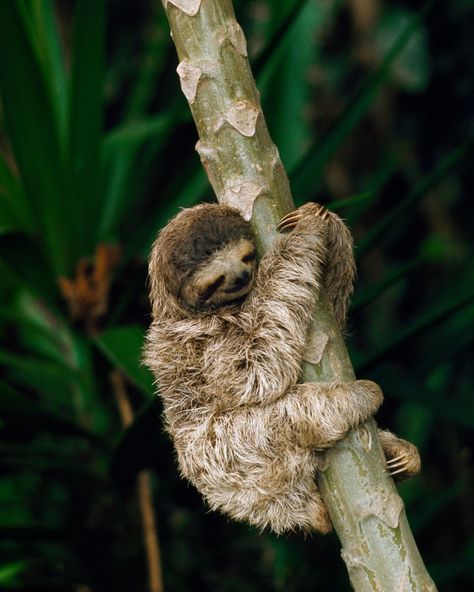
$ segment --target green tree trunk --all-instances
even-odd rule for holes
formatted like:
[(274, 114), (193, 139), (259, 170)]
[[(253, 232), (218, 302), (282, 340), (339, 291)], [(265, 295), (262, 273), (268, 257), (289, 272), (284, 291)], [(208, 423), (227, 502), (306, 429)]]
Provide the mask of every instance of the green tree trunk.
[[(277, 150), (269, 135), (261, 108), (258, 94), (248, 61), (244, 34), (236, 21), (230, 0), (163, 0), (180, 61), (177, 69), (183, 91), (189, 103), (200, 138), (196, 148), (219, 201), (237, 207), (245, 218), (251, 221), (257, 233), (260, 249), (264, 250), (276, 236), (275, 227), (283, 215), (294, 208), (287, 177)], [(377, 436), (376, 423), (372, 420), (348, 434), (346, 438), (326, 453), (326, 468), (318, 476), (319, 487), (342, 545), (342, 556), (347, 566), (353, 587), (358, 591), (430, 591), (437, 590), (425, 568), (407, 521), (402, 501), (385, 469), (385, 462)], [(304, 374), (306, 381), (354, 380), (354, 372), (340, 333), (321, 294), (313, 322)]]

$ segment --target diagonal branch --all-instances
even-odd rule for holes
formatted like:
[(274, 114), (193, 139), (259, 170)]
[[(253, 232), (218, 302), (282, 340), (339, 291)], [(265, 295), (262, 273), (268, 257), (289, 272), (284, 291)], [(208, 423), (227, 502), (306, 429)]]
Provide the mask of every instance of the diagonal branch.
[[(200, 137), (196, 148), (219, 201), (238, 208), (246, 219), (251, 220), (257, 234), (260, 249), (265, 250), (276, 236), (275, 228), (283, 215), (294, 208), (287, 177), (277, 150), (270, 138), (249, 64), (244, 35), (235, 18), (230, 0), (163, 0), (180, 61), (177, 69), (183, 92), (188, 100)], [(358, 591), (432, 591), (436, 589), (424, 566), (407, 522), (402, 501), (386, 471), (374, 420), (354, 431), (327, 453), (327, 467), (318, 477), (320, 489), (342, 544), (342, 555), (347, 566), (353, 587)], [(354, 380), (354, 372), (341, 336), (322, 294), (319, 300), (309, 340), (310, 347), (304, 369), (305, 381)]]

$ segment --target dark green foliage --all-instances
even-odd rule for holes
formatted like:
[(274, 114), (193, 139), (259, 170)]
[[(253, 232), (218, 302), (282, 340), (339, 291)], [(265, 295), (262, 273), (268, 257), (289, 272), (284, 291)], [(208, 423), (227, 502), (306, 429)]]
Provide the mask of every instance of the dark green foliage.
[[(146, 256), (156, 233), (178, 209), (213, 197), (193, 148), (197, 137), (175, 73), (177, 63), (160, 3), (18, 0), (0, 2), (0, 370), (0, 589), (25, 591), (146, 590), (146, 565), (134, 487), (135, 474), (144, 467), (152, 470), (165, 585), (168, 590), (270, 591), (349, 590), (335, 535), (305, 540), (296, 535), (278, 539), (208, 512), (197, 493), (178, 477), (171, 444), (162, 429), (160, 402), (154, 398), (152, 377), (140, 363), (144, 332), (151, 319), (146, 293)], [(290, 174), (296, 201), (320, 200), (347, 218), (356, 236), (359, 276), (350, 319), (349, 347), (359, 375), (379, 381), (387, 396), (377, 421), (419, 446), (424, 465), (421, 475), (400, 486), (411, 524), (426, 564), (443, 591), (469, 590), (474, 587), (473, 377), (474, 277), (472, 267), (472, 118), (469, 3), (382, 2), (374, 22), (362, 22), (339, 0), (242, 0), (235, 5), (246, 34), (268, 124)], [(89, 285), (98, 244), (121, 247), (119, 265), (100, 268), (100, 255), (95, 261), (98, 281), (109, 296), (72, 318), (58, 280), (65, 277)], [(111, 375), (111, 371), (121, 371), (136, 421), (124, 430)]]

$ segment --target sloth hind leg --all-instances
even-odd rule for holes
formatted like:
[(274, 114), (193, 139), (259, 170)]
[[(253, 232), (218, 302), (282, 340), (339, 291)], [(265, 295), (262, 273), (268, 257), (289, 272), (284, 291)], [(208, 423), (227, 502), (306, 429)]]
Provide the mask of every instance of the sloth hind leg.
[(326, 508), (316, 484), (316, 475), (313, 471), (311, 475), (301, 476), (300, 479), (290, 492), (277, 494), (277, 503), (274, 498), (270, 504), (266, 504), (265, 512), (260, 514), (259, 517), (264, 517), (265, 523), (270, 525), (273, 531), (278, 534), (294, 530), (300, 530), (306, 533), (310, 533), (316, 531), (324, 534), (332, 531), (332, 525)]
[(332, 530), (332, 524), (328, 512), (320, 495), (318, 492), (311, 500), (308, 504), (306, 509), (312, 530), (325, 534)]
[(398, 480), (406, 479), (417, 474), (420, 470), (421, 466), (421, 462), (419, 453), (417, 447), (411, 443), (398, 437), (394, 434), (386, 430), (378, 430), (378, 434), (386, 459), (386, 463), (387, 469), (392, 476), (397, 476)]

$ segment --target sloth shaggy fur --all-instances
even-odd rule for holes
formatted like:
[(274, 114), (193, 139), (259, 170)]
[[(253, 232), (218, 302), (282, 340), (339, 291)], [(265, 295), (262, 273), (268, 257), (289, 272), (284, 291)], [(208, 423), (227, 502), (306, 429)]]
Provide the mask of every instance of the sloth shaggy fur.
[[(319, 289), (324, 286), (339, 326), (343, 326), (355, 272), (351, 235), (342, 221), (332, 212), (322, 216), (320, 206), (310, 203), (297, 210), (291, 231), (279, 237), (257, 265), (253, 255), (254, 237), (250, 226), (235, 209), (215, 204), (203, 204), (180, 212), (160, 233), (151, 252), (149, 271), (153, 321), (148, 333), (145, 360), (155, 374), (164, 404), (165, 426), (173, 441), (182, 475), (193, 483), (210, 505), (237, 520), (245, 520), (260, 528), (269, 527), (277, 533), (297, 529), (327, 532), (332, 527), (315, 482), (321, 452), (342, 438), (350, 430), (373, 415), (383, 400), (381, 390), (374, 382), (364, 381), (301, 384), (301, 369), (307, 334)], [(411, 475), (419, 470), (419, 459), (415, 447), (383, 431), (386, 454), (411, 456), (403, 471)]]

